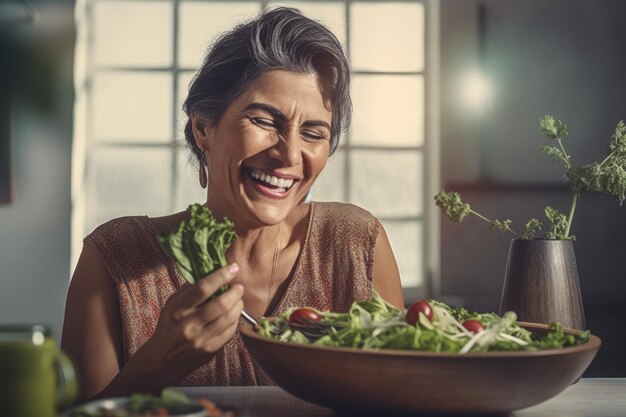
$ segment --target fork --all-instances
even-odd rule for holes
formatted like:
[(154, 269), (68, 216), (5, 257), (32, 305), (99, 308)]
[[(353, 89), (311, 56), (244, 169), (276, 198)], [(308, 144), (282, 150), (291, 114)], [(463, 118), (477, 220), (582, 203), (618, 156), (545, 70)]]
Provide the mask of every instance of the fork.
[[(316, 328), (326, 327), (322, 324), (317, 323), (311, 326), (301, 325), (291, 325), (296, 329), (301, 332), (304, 336), (311, 340), (315, 340), (322, 336), (318, 331), (315, 331)], [(247, 321), (256, 328), (259, 327), (258, 320), (244, 309), (243, 309), (241, 313), (245, 320)]]
[(243, 309), (241, 313), (242, 316), (251, 324), (255, 327), (258, 327), (259, 325), (258, 321), (249, 313), (244, 309)]

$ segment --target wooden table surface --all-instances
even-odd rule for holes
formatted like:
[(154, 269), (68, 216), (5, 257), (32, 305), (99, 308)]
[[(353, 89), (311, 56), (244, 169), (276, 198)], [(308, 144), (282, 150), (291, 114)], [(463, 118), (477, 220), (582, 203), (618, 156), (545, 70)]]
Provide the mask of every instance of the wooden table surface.
[[(626, 417), (626, 378), (591, 378), (581, 380), (550, 400), (535, 406), (512, 413), (510, 417)], [(327, 417), (336, 416), (333, 410), (315, 405), (299, 399), (289, 394), (279, 387), (202, 387), (182, 388), (187, 393), (193, 397), (204, 397), (212, 400), (227, 409), (234, 409), (237, 417), (315, 417), (322, 416)]]

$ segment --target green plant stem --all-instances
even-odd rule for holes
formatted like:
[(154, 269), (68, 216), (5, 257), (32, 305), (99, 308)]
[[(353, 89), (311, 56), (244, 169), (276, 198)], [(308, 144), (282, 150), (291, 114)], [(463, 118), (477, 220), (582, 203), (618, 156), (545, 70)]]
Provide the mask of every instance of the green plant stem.
[[(568, 238), (569, 236), (569, 232), (572, 226), (572, 221), (574, 218), (574, 211), (576, 211), (576, 204), (578, 200), (578, 196), (580, 193), (580, 186), (574, 190), (574, 195), (572, 198), (572, 204), (569, 210), (569, 214), (567, 217), (567, 225), (565, 228), (565, 237)], [(603, 159), (599, 166), (602, 167), (613, 155), (618, 149), (615, 149)], [(565, 152), (563, 146), (560, 148)], [(559, 145), (561, 144), (561, 140), (559, 140)], [(569, 155), (566, 155), (568, 159), (569, 161)]]
[(580, 188), (578, 188), (574, 191), (573, 196), (573, 198), (568, 217), (566, 225), (566, 228), (564, 232), (565, 236), (565, 238), (569, 238), (569, 235), (572, 222), (577, 202), (578, 197), (580, 192)]
[[(573, 198), (569, 213), (567, 220), (565, 232), (565, 238), (568, 238), (574, 214), (579, 193), (580, 193), (580, 188), (577, 188), (573, 194)], [(572, 169), (571, 159), (569, 155), (565, 150), (562, 144), (561, 138), (557, 138), (558, 143), (566, 159), (566, 169)]]
[(566, 168), (570, 169), (572, 167), (571, 163), (571, 159), (569, 155), (565, 150), (562, 144), (561, 138), (558, 138), (557, 136), (557, 141), (562, 152), (566, 159)]
[(618, 149), (616, 148), (608, 155), (607, 156), (599, 165), (600, 167), (609, 160)]
[[(475, 211), (470, 209), (470, 212), (482, 220), (490, 224), (493, 224), (493, 221), (476, 212)], [(507, 230), (508, 230), (512, 233), (519, 238), (521, 235), (514, 231), (514, 230), (507, 226)]]

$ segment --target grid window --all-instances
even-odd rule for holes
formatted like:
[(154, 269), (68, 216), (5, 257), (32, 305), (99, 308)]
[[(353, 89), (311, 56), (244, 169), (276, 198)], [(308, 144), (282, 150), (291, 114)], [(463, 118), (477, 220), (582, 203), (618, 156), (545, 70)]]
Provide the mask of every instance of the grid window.
[(194, 72), (201, 64), (208, 45), (224, 30), (265, 9), (283, 5), (297, 7), (307, 15), (326, 24), (345, 47), (351, 62), (354, 112), (352, 126), (342, 136), (339, 147), (316, 182), (311, 194), (312, 200), (351, 202), (369, 210), (382, 221), (395, 253), (405, 288), (424, 288), (429, 233), (424, 214), (428, 168), (426, 150), (430, 139), (426, 128), (427, 98), (426, 9), (428, 1), (221, 1), (197, 0), (77, 0), (85, 6), (83, 20), (79, 22), (78, 38), (84, 42), (84, 54), (78, 53), (77, 68), (86, 68), (82, 82), (77, 89), (78, 126), (75, 141), (84, 162), (80, 169), (74, 169), (76, 189), (85, 191), (77, 193), (74, 224), (81, 229), (74, 237), (74, 260), (81, 245), (76, 236), (82, 236), (104, 221), (117, 216), (137, 214), (160, 215), (185, 208), (190, 203), (203, 201), (206, 193), (198, 185), (197, 170), (185, 148), (183, 131), (186, 120), (181, 107)]

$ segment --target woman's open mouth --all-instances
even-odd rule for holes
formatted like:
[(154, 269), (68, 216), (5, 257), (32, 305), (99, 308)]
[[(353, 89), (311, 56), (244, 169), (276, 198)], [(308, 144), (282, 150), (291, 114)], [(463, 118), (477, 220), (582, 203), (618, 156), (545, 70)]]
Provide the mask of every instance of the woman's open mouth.
[(270, 193), (274, 196), (281, 197), (285, 196), (297, 180), (293, 178), (283, 178), (268, 174), (256, 169), (245, 169), (248, 175), (263, 193)]

